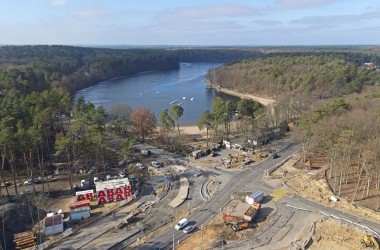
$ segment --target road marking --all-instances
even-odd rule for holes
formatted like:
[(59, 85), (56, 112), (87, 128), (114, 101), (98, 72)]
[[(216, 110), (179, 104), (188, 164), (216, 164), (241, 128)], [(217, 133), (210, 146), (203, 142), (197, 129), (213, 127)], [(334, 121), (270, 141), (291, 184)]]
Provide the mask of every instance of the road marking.
[(276, 201), (280, 200), (285, 194), (286, 196), (287, 191), (283, 189), (277, 189), (268, 196), (272, 197), (273, 200)]

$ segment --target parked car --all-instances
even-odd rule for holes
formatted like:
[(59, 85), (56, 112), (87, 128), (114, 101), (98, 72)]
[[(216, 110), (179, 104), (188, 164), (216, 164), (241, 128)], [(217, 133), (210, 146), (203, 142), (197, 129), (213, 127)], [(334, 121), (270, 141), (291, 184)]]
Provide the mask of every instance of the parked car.
[(33, 190), (25, 190), (19, 194), (21, 195), (22, 196), (33, 194)]
[(152, 161), (151, 163), (153, 167), (157, 168), (161, 168), (162, 166), (162, 164), (161, 163), (156, 161)]
[(42, 183), (42, 177), (37, 177), (39, 178), (34, 178), (33, 181), (35, 184), (39, 184)]
[(188, 226), (184, 228), (183, 231), (183, 232), (187, 234), (188, 233), (189, 233), (195, 229), (195, 227), (193, 226)]
[(113, 164), (112, 163), (108, 163), (105, 165), (105, 169), (108, 169), (106, 170), (113, 168)]
[(88, 172), (88, 174), (97, 174), (97, 170), (95, 169), (90, 169)]
[(127, 175), (124, 171), (120, 171), (119, 174), (119, 176), (123, 178), (127, 177)]
[(152, 154), (152, 152), (150, 150), (142, 149), (141, 152), (144, 156), (148, 156)]
[(146, 167), (141, 163), (136, 163), (136, 167), (140, 169), (144, 169)]
[(32, 185), (33, 181), (32, 179), (29, 179), (22, 184), (26, 185)]
[(253, 161), (249, 158), (245, 158), (243, 161), (243, 164), (247, 165), (251, 163)]

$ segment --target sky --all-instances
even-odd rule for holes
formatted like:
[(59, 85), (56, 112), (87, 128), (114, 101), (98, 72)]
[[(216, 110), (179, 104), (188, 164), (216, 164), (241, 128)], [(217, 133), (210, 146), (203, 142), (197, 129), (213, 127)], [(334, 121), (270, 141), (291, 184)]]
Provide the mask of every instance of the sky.
[(22, 45), (27, 44), (97, 45), (178, 45), (231, 46), (320, 45), (355, 45), (380, 44), (380, 0), (237, 0), (231, 1), (213, 0), (55, 0), (0, 0), (0, 44)]

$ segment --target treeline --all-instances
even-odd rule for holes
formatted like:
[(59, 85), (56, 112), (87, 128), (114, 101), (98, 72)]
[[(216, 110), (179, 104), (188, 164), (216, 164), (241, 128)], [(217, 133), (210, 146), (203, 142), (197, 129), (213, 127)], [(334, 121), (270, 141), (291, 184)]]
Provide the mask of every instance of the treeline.
[(318, 98), (327, 98), (355, 92), (360, 92), (364, 86), (373, 85), (380, 82), (380, 73), (373, 70), (367, 70), (361, 66), (365, 62), (380, 63), (380, 57), (375, 54), (369, 55), (358, 53), (313, 53), (309, 54), (289, 53), (283, 54), (272, 54), (259, 58), (247, 59), (234, 63), (228, 64), (208, 72), (207, 77), (212, 84), (242, 92), (261, 94), (275, 97), (284, 93), (292, 95), (303, 94), (311, 94)]
[(116, 77), (151, 70), (162, 70), (178, 68), (178, 55), (172, 51), (153, 49), (129, 49), (121, 50), (63, 46), (49, 46), (8, 46), (0, 47), (0, 85), (1, 95), (4, 96), (8, 92), (13, 92), (14, 94), (29, 93), (35, 91), (40, 91), (48, 89), (71, 93), (101, 81)]
[(206, 49), (180, 49), (177, 51), (180, 61), (185, 62), (226, 62), (261, 56), (264, 54), (255, 49), (251, 49), (221, 48), (208, 48)]

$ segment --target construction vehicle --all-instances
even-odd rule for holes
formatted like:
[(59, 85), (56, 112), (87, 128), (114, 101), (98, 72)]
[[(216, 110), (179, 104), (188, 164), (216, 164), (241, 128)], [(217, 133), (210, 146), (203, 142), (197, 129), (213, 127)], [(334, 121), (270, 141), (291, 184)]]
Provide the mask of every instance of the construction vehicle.
[(376, 239), (373, 235), (363, 235), (361, 242), (361, 245), (364, 247), (372, 247), (376, 249), (377, 250), (379, 250), (380, 249), (379, 244)]
[[(231, 215), (223, 213), (223, 219), (225, 224), (227, 225), (231, 225), (231, 227), (235, 232), (240, 230), (245, 229), (250, 227), (250, 225), (249, 221), (246, 220), (238, 217), (236, 216)], [(230, 220), (228, 219), (232, 219), (232, 221)]]

